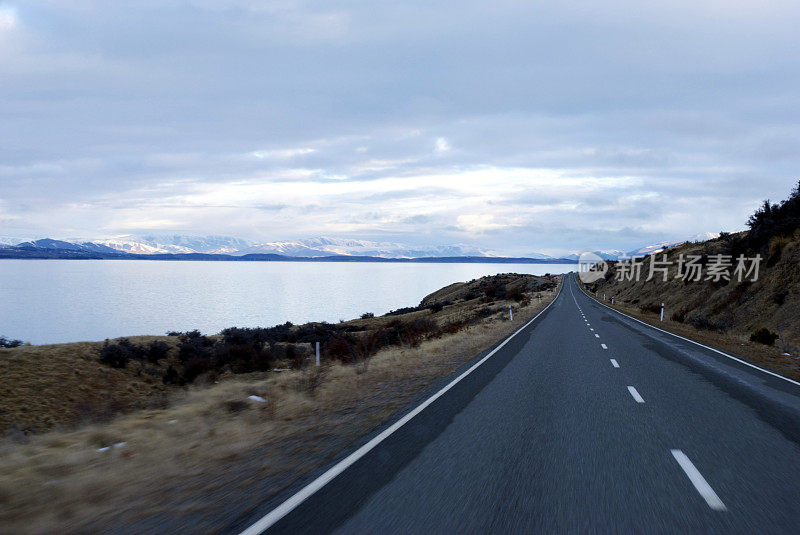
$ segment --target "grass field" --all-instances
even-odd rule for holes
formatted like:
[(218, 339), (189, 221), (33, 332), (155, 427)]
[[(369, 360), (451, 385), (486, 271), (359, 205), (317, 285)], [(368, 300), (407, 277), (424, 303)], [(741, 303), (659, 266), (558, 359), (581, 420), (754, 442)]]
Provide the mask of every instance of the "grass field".
[[(98, 387), (102, 394), (129, 406), (111, 419), (100, 419), (92, 423), (59, 424), (43, 433), (23, 435), (16, 427), (0, 445), (0, 533), (76, 533), (108, 531), (110, 525), (141, 526), (178, 517), (195, 532), (212, 532), (234, 504), (244, 511), (323, 463), (417, 397), (435, 380), (447, 375), (512, 332), (550, 302), (556, 294), (555, 276), (549, 289), (535, 292), (525, 304), (499, 299), (486, 303), (485, 295), (471, 298), (482, 281), (448, 288), (439, 322), (461, 317), (470, 309), (489, 306), (492, 314), (458, 332), (423, 341), (416, 347), (393, 346), (382, 349), (367, 361), (349, 365), (330, 360), (320, 367), (306, 366), (288, 371), (222, 375), (215, 382), (181, 388), (164, 386), (138, 378), (133, 370), (113, 370), (97, 363), (97, 346), (82, 344), (4, 349), (1, 358), (25, 384), (15, 395), (11, 384), (3, 383), (3, 388), (12, 392), (18, 405), (41, 396), (41, 389), (70, 407)], [(63, 387), (24, 378), (24, 362), (34, 362), (36, 373), (51, 376)], [(36, 410), (32, 421), (53, 424), (47, 419), (58, 402), (47, 398)], [(374, 328), (392, 317), (353, 320)], [(62, 388), (81, 392), (67, 403)], [(512, 276), (505, 283), (527, 284), (528, 279)], [(508, 306), (515, 307), (514, 322), (507, 319)], [(93, 377), (91, 382), (82, 382), (84, 375)], [(410, 313), (432, 315), (429, 310)], [(429, 301), (445, 297), (432, 294)]]

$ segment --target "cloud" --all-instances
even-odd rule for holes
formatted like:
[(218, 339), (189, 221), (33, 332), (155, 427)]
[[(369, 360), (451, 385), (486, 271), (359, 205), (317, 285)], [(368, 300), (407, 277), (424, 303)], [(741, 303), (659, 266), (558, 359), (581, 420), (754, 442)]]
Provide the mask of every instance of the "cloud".
[(0, 5), (0, 32), (8, 32), (12, 30), (16, 27), (18, 22), (17, 13), (15, 9), (9, 6), (3, 7), (5, 6)]
[(791, 188), (800, 164), (800, 98), (793, 89), (800, 81), (799, 4), (782, 0), (772, 3), (615, 0), (601, 4), (550, 1), (533, 3), (465, 1), (461, 5), (349, 2), (345, 5), (287, 0), (267, 3), (250, 0), (122, 0), (102, 6), (90, 0), (30, 0), (0, 6), (0, 197), (4, 234), (64, 236), (165, 227), (267, 240), (337, 233), (422, 244), (458, 241), (507, 254), (559, 249), (620, 248), (711, 231), (739, 229), (762, 197), (783, 198)]
[(446, 138), (441, 137), (436, 139), (435, 146), (435, 152), (441, 153), (448, 152), (451, 148), (451, 147)]

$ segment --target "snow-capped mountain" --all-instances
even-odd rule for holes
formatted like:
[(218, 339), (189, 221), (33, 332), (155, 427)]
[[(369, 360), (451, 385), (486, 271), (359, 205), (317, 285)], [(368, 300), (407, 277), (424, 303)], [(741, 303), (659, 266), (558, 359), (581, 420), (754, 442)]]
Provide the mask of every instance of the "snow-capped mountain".
[[(414, 246), (400, 243), (324, 237), (295, 240), (258, 243), (235, 237), (221, 236), (200, 236), (171, 234), (153, 235), (140, 236), (127, 235), (95, 240), (65, 240), (43, 239), (24, 241), (8, 237), (0, 238), (0, 248), (13, 246), (27, 249), (66, 250), (100, 253), (112, 253), (121, 252), (146, 255), (161, 254), (187, 254), (192, 253), (241, 255), (250, 254), (275, 254), (292, 257), (359, 256), (386, 258), (460, 257), (497, 257), (494, 252), (463, 244), (432, 246)], [(662, 242), (642, 247), (632, 251), (608, 250), (594, 251), (595, 254), (606, 260), (615, 260), (657, 253), (665, 248), (688, 241), (700, 241), (718, 238), (718, 233), (703, 233), (685, 239)], [(523, 257), (541, 260), (554, 260), (554, 257), (533, 251)], [(579, 253), (558, 257), (571, 261), (578, 261)]]
[(222, 236), (154, 235), (140, 236), (126, 235), (113, 238), (92, 241), (95, 243), (107, 246), (116, 250), (136, 254), (177, 254), (196, 253), (219, 254), (243, 254), (242, 251), (250, 246), (251, 242), (238, 238)]
[(542, 260), (549, 260), (555, 258), (555, 257), (541, 253), (535, 252), (525, 254), (521, 256), (525, 258), (530, 258)]
[(679, 240), (667, 241), (643, 247), (627, 253), (628, 257), (645, 256), (658, 253), (667, 248), (687, 242), (694, 242), (711, 240), (719, 237), (720, 233), (711, 232), (707, 232), (691, 236), (691, 237)]
[[(626, 255), (626, 253), (622, 251), (618, 250), (614, 250), (604, 251), (599, 250), (591, 252), (594, 254), (605, 260), (615, 260)], [(580, 256), (579, 254), (575, 253), (560, 257), (565, 259), (577, 262)]]
[(413, 246), (390, 242), (382, 242), (324, 237), (318, 237), (293, 241), (269, 242), (254, 245), (240, 252), (245, 253), (268, 253), (292, 256), (318, 257), (335, 255), (358, 256), (366, 256), (386, 258), (452, 257), (459, 256), (494, 256), (491, 252), (470, 246), (460, 244), (437, 246)]
[(113, 253), (117, 252), (116, 250), (101, 244), (90, 242), (73, 242), (51, 239), (42, 239), (22, 242), (14, 245), (16, 247), (27, 249), (65, 250), (76, 251), (96, 252), (103, 253)]

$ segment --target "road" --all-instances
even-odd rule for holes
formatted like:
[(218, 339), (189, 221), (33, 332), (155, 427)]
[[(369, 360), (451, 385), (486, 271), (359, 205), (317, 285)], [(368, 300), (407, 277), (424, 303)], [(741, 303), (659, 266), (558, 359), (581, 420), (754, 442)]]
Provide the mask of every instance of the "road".
[(348, 458), (348, 465), (320, 475), (315, 491), (292, 496), (279, 511), (257, 511), (238, 528), (267, 533), (397, 533), (685, 532), (722, 533), (742, 532), (799, 533), (800, 525), (800, 385), (739, 362), (724, 355), (657, 330), (611, 310), (584, 295), (571, 275), (548, 310), (422, 409), (407, 414)]

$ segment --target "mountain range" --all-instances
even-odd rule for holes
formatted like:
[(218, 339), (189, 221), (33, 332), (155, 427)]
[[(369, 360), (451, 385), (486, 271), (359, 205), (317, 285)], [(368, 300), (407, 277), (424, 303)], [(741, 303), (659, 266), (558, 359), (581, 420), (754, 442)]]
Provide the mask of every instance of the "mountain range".
[[(75, 255), (92, 254), (115, 256), (140, 255), (224, 255), (236, 257), (269, 255), (282, 258), (369, 257), (379, 259), (447, 258), (498, 259), (504, 258), (490, 251), (462, 244), (434, 246), (412, 246), (399, 243), (325, 237), (319, 237), (289, 241), (256, 242), (240, 238), (224, 236), (197, 236), (174, 234), (153, 234), (144, 236), (125, 235), (112, 238), (87, 240), (83, 239), (57, 240), (49, 238), (33, 240), (22, 240), (0, 235), (0, 248), (55, 253), (59, 251)], [(608, 260), (653, 254), (667, 247), (688, 241), (700, 241), (716, 238), (717, 233), (705, 233), (681, 240), (667, 241), (641, 247), (632, 251), (594, 251), (599, 256)], [(535, 251), (521, 257), (526, 259), (547, 262), (562, 260), (573, 262), (578, 259), (578, 253), (555, 258)]]

